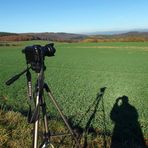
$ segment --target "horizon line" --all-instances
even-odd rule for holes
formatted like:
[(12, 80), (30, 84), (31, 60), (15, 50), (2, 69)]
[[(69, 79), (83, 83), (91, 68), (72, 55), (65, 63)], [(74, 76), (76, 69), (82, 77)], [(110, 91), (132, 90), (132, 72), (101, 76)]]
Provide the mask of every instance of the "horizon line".
[(78, 32), (74, 32), (60, 31), (50, 31), (52, 32), (48, 31), (42, 31), (36, 32), (38, 31), (29, 32), (31, 31), (21, 32), (15, 32), (11, 31), (13, 32), (9, 31), (0, 31), (0, 33), (7, 33), (22, 34), (28, 34), (31, 33), (29, 34), (34, 33), (60, 33), (75, 34), (85, 34), (83, 35), (87, 34), (85, 35), (89, 34), (93, 34), (97, 33), (98, 34), (103, 33), (107, 34), (105, 33), (112, 33), (110, 34), (115, 33), (120, 33), (124, 32), (122, 33), (131, 32), (148, 32), (148, 28), (142, 28), (144, 29), (138, 28), (140, 29), (136, 28), (138, 29), (125, 29), (121, 30), (123, 29), (111, 30), (106, 30), (94, 31), (90, 31)]

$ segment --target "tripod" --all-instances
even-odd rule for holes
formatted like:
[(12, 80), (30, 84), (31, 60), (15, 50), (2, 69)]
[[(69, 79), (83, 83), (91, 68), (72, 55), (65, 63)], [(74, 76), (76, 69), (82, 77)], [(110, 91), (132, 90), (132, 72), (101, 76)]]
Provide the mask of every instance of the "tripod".
[[(75, 141), (76, 145), (76, 147), (80, 148), (80, 145), (73, 131), (64, 115), (59, 106), (50, 89), (46, 83), (44, 81), (44, 73), (45, 69), (43, 68), (42, 67), (39, 73), (37, 73), (37, 80), (35, 86), (35, 90), (34, 95), (32, 89), (32, 84), (31, 75), (30, 71), (29, 71), (31, 67), (27, 67), (25, 70), (9, 79), (6, 83), (6, 85), (10, 85), (11, 84), (15, 81), (22, 75), (25, 73), (26, 73), (27, 80), (28, 92), (29, 101), (33, 100), (34, 97), (35, 108), (33, 113), (31, 116), (31, 103), (29, 104), (28, 121), (29, 123), (33, 123), (34, 124), (33, 137), (33, 148), (38, 148), (38, 147), (42, 148), (46, 148), (48, 147), (53, 148), (55, 147), (51, 144), (50, 139), (51, 135), (48, 128), (48, 121), (46, 109), (46, 104), (44, 96), (43, 98), (44, 91), (46, 91), (53, 104), (63, 120), (69, 131), (71, 136), (72, 136)], [(43, 135), (43, 142), (39, 145), (38, 139), (39, 135), (39, 128), (40, 114), (40, 110), (42, 111), (43, 119), (44, 130)]]

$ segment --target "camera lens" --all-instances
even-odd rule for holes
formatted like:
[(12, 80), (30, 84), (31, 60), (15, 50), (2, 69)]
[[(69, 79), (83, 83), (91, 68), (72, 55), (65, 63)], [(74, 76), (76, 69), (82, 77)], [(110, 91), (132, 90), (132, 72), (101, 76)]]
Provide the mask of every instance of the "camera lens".
[(55, 47), (54, 49), (54, 45), (55, 44), (51, 43), (49, 44), (48, 44), (43, 47), (42, 46), (43, 50), (44, 56), (54, 56), (54, 54), (56, 51)]

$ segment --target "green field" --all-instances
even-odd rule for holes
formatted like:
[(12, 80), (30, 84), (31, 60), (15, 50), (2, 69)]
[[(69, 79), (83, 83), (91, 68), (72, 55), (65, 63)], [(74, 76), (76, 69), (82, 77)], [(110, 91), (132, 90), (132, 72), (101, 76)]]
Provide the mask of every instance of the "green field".
[[(148, 42), (139, 43), (137, 42), (123, 43), (54, 43), (57, 50), (54, 57), (46, 57), (45, 61), (47, 68), (45, 72), (45, 78), (58, 102), (67, 118), (71, 118), (73, 124), (80, 126), (84, 128), (90, 120), (89, 126), (101, 131), (104, 130), (104, 112), (105, 116), (106, 130), (112, 132), (114, 125), (110, 118), (110, 113), (117, 98), (124, 95), (128, 96), (130, 104), (135, 107), (138, 113), (138, 119), (145, 137), (148, 137), (148, 111), (147, 107), (148, 101)], [(25, 46), (36, 44), (40, 44), (44, 45), (48, 42), (42, 41), (30, 41), (26, 42), (17, 42), (11, 43), (17, 46), (0, 46), (0, 97), (1, 105), (4, 103), (13, 107), (13, 110), (18, 111), (26, 111), (28, 108), (26, 94), (27, 89), (26, 86), (26, 79), (24, 75), (15, 83), (9, 87), (3, 83), (11, 76), (20, 72), (26, 68), (25, 58), (21, 51)], [(94, 111), (96, 104), (92, 104), (96, 99), (97, 95), (101, 87), (106, 87), (103, 99), (103, 106), (102, 105), (102, 100), (97, 106), (96, 111)], [(48, 98), (46, 99), (49, 113), (54, 116), (58, 116), (57, 113)], [(101, 109), (104, 105), (104, 111)], [(89, 118), (95, 114), (92, 119)]]

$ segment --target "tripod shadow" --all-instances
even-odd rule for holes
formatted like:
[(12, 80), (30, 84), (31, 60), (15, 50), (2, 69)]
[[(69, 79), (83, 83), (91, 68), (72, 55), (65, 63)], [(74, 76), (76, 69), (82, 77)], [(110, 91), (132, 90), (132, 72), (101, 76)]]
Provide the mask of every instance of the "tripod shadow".
[[(102, 99), (102, 103), (103, 107), (102, 105), (103, 116), (105, 112), (104, 110), (103, 97), (103, 96), (105, 92), (106, 87), (102, 87), (104, 88), (101, 88), (99, 93), (98, 93), (96, 98), (93, 103), (89, 106), (87, 111), (86, 112), (84, 116), (85, 117), (87, 113), (92, 112), (92, 113), (89, 118), (84, 129), (84, 146), (82, 147), (86, 148), (88, 145), (88, 137), (87, 137), (89, 133), (93, 133), (96, 134), (96, 133), (92, 126), (92, 121), (95, 119), (97, 111), (99, 104), (101, 101)], [(79, 123), (81, 122), (83, 118), (82, 118)], [(106, 127), (105, 125), (105, 129), (106, 131)], [(105, 117), (104, 118), (105, 120)]]
[[(106, 136), (111, 134), (107, 132), (106, 123), (105, 114), (104, 101), (103, 97), (106, 89), (106, 87), (102, 87), (104, 88), (100, 88), (99, 92), (98, 92), (96, 97), (94, 101), (89, 105), (87, 110), (86, 111), (83, 115), (82, 117), (76, 125), (72, 123), (75, 116), (71, 116), (68, 120), (69, 123), (74, 131), (75, 134), (78, 140), (81, 141), (83, 138), (83, 148), (91, 147), (89, 141), (88, 143), (89, 139), (88, 137), (90, 133), (91, 135), (95, 136), (99, 135), (98, 134), (102, 136), (103, 138), (103, 143), (104, 148), (106, 148), (106, 144), (107, 144), (106, 140)], [(92, 124), (96, 117), (96, 115), (98, 111), (99, 106), (101, 107), (101, 111), (103, 116), (102, 117), (103, 122), (102, 123), (103, 131), (100, 131), (98, 132), (94, 129), (93, 124)], [(84, 128), (83, 129), (80, 125), (82, 121), (83, 122), (86, 117), (88, 117), (88, 113), (89, 115), (89, 117), (86, 123)], [(65, 138), (65, 136), (61, 141), (59, 145), (59, 146), (64, 142)]]
[(110, 113), (110, 117), (113, 122), (114, 122), (115, 126), (114, 126), (112, 138), (111, 143), (111, 148), (144, 148), (146, 147), (145, 144), (143, 135), (141, 130), (140, 125), (138, 121), (138, 113), (135, 107), (130, 104), (129, 104), (127, 96), (124, 96), (117, 98), (115, 103)]

